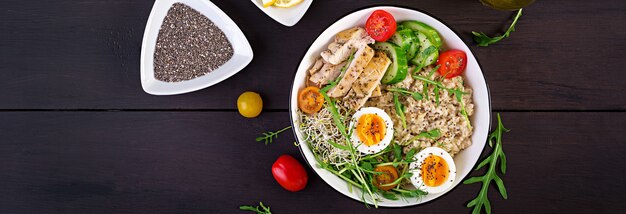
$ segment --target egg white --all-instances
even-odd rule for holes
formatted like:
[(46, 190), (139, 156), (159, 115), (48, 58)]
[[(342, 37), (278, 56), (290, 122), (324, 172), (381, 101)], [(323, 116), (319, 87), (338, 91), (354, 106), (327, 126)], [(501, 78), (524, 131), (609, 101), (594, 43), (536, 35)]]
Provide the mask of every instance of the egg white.
[[(416, 161), (411, 163), (409, 168), (412, 174), (411, 179), (411, 183), (417, 188), (432, 194), (444, 192), (450, 188), (454, 182), (456, 178), (456, 167), (454, 161), (448, 152), (438, 147), (427, 147), (415, 155)], [(450, 171), (447, 179), (444, 183), (439, 186), (435, 187), (431, 187), (424, 184), (421, 172), (422, 165), (426, 158), (431, 155), (441, 156), (446, 162)]]
[[(350, 123), (350, 130), (352, 131), (351, 140), (353, 144), (357, 149), (360, 152), (364, 154), (374, 154), (379, 152), (385, 149), (389, 145), (392, 140), (393, 136), (393, 122), (388, 114), (383, 111), (382, 109), (374, 107), (366, 107), (359, 110), (354, 114)], [(375, 114), (381, 117), (385, 123), (386, 128), (386, 132), (384, 138), (379, 143), (375, 145), (369, 146), (363, 143), (359, 138), (356, 132), (356, 126), (360, 117), (365, 114)]]

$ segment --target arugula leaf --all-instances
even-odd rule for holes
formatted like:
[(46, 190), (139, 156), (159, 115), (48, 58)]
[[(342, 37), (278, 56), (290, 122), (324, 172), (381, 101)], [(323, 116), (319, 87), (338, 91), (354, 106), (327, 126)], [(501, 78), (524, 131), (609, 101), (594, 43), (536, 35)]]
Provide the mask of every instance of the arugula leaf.
[[(429, 95), (428, 91), (429, 83), (427, 82), (423, 82), (423, 88), (422, 90), (426, 99), (429, 99)], [(433, 75), (440, 67), (440, 65), (438, 65), (430, 71), (427, 77), (429, 80)], [(414, 75), (412, 76), (416, 76), (418, 75)], [(436, 85), (435, 87), (437, 87)]]
[(258, 214), (272, 214), (269, 206), (267, 207), (261, 202), (258, 204), (261, 206), (255, 206), (243, 205), (239, 207), (240, 210), (245, 211), (250, 211), (255, 212)]
[(436, 106), (439, 107), (440, 103), (440, 100), (439, 87), (435, 86), (433, 90), (433, 91), (435, 95)]
[(434, 140), (438, 139), (441, 135), (441, 133), (439, 129), (435, 128), (435, 129), (425, 132), (423, 132), (412, 138), (404, 143), (403, 144), (403, 145), (407, 145), (421, 138), (425, 138), (429, 139)]
[(423, 95), (422, 94), (418, 92), (414, 92), (409, 90), (405, 88), (388, 88), (387, 91), (401, 93), (399, 94), (410, 96), (414, 99), (417, 100), (421, 100), (423, 99)]
[(339, 149), (344, 150), (349, 150), (351, 149), (347, 146), (341, 145), (331, 140), (329, 140), (328, 143), (332, 146)]
[(341, 74), (334, 80), (330, 82), (330, 84), (320, 89), (320, 92), (324, 98), (328, 108), (331, 113), (334, 122), (340, 132), (345, 138), (349, 140), (350, 136), (345, 126), (342, 122), (343, 118), (339, 113), (334, 100), (330, 98), (327, 94), (328, 90), (336, 86), (341, 79), (347, 68), (349, 64), (353, 61), (354, 57), (354, 52), (353, 50), (345, 66), (341, 70)]
[(354, 58), (354, 55), (355, 51), (353, 50), (347, 61), (347, 62), (344, 66), (340, 71), (340, 75), (337, 76), (337, 78), (329, 82), (329, 84), (321, 89), (320, 88), (320, 92), (324, 94), (325, 93), (329, 90), (337, 85), (339, 81), (343, 78), (343, 76), (349, 65), (350, 65)]
[(291, 126), (289, 126), (275, 132), (268, 132), (262, 133), (263, 136), (258, 137), (255, 139), (257, 142), (264, 141), (266, 146), (267, 145), (273, 143), (273, 140), (278, 138), (278, 134), (279, 134), (293, 127)]
[[(466, 110), (465, 105), (462, 99), (463, 94), (455, 92), (454, 94), (457, 100), (457, 102), (459, 102), (461, 106), (461, 114), (463, 115), (469, 129), (471, 129), (471, 123), (469, 119), (468, 114)], [(461, 80), (461, 84), (463, 84), (462, 82)], [(459, 90), (460, 92), (460, 89), (456, 89)]]
[(417, 80), (419, 80), (437, 87), (440, 89), (443, 89), (453, 94), (469, 94), (458, 89), (450, 88), (445, 87), (441, 82), (433, 80), (430, 80), (429, 78), (417, 75), (413, 75), (412, 77)]
[(398, 93), (393, 93), (393, 97), (396, 113), (400, 118), (402, 122), (404, 128), (406, 128), (407, 124), (406, 123), (406, 118), (404, 114), (405, 107), (404, 106), (399, 100), (399, 96)]
[(416, 148), (413, 148), (409, 150), (405, 155), (405, 161), (410, 162), (413, 158), (413, 157), (417, 152)]
[(402, 149), (399, 145), (395, 144), (393, 146), (394, 158), (394, 162), (397, 161), (401, 160)]
[(436, 128), (430, 131), (424, 132), (421, 133), (416, 136), (418, 138), (428, 138), (434, 140), (440, 137), (441, 135), (441, 133), (439, 129)]
[(394, 194), (390, 192), (386, 191), (380, 191), (381, 195), (385, 198), (391, 200), (398, 200), (398, 197)]
[(492, 180), (494, 181), (500, 193), (504, 199), (508, 198), (506, 190), (503, 182), (496, 172), (496, 166), (499, 159), (500, 161), (500, 172), (504, 175), (506, 171), (506, 158), (502, 148), (502, 133), (510, 131), (504, 127), (499, 114), (497, 116), (498, 120), (498, 124), (495, 130), (489, 135), (488, 139), (490, 147), (494, 147), (493, 143), (495, 142), (495, 147), (492, 153), (475, 168), (476, 171), (489, 164), (485, 175), (478, 177), (472, 177), (462, 182), (465, 184), (470, 184), (480, 182), (482, 182), (482, 187), (477, 197), (470, 201), (467, 205), (468, 208), (473, 207), (473, 214), (480, 214), (483, 207), (488, 214), (491, 214), (491, 206), (487, 195), (489, 186)]
[(474, 34), (474, 39), (478, 46), (482, 46), (485, 47), (489, 45), (497, 42), (501, 40), (510, 36), (510, 33), (515, 31), (515, 26), (518, 20), (522, 14), (522, 9), (519, 9), (517, 14), (514, 19), (512, 23), (505, 33), (502, 35), (494, 37), (493, 38), (486, 35), (485, 33), (472, 31), (473, 36)]
[(362, 168), (370, 171), (374, 171), (374, 169), (371, 163), (369, 162), (362, 162), (361, 165)]

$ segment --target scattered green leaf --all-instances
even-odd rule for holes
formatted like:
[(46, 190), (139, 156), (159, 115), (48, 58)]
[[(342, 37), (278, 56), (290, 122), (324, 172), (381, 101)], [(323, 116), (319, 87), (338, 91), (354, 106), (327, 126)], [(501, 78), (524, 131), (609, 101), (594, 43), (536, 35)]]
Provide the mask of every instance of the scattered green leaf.
[(404, 114), (405, 107), (404, 106), (399, 100), (399, 94), (397, 93), (393, 93), (393, 97), (396, 113), (400, 118), (402, 122), (403, 127), (406, 128), (407, 124), (406, 123), (406, 118)]
[(472, 177), (462, 182), (465, 184), (470, 184), (480, 182), (482, 182), (482, 187), (477, 197), (470, 201), (467, 205), (468, 208), (473, 207), (472, 214), (480, 214), (484, 207), (486, 213), (491, 214), (491, 206), (487, 195), (489, 186), (492, 181), (494, 181), (501, 195), (504, 199), (508, 198), (506, 190), (503, 182), (496, 172), (496, 167), (499, 159), (500, 161), (500, 172), (504, 175), (506, 171), (506, 158), (502, 148), (502, 133), (510, 131), (503, 126), (499, 113), (497, 116), (498, 122), (496, 129), (490, 134), (488, 139), (490, 147), (494, 147), (493, 143), (495, 142), (495, 147), (492, 153), (475, 168), (476, 171), (489, 164), (485, 175), (478, 177)]
[(275, 132), (266, 132), (261, 134), (264, 136), (257, 137), (256, 140), (257, 142), (264, 141), (266, 146), (267, 145), (273, 143), (273, 140), (278, 138), (278, 134), (291, 128), (293, 127), (291, 126), (289, 126)]
[(515, 26), (518, 20), (522, 14), (522, 9), (519, 9), (512, 23), (505, 33), (502, 35), (494, 37), (493, 38), (486, 35), (485, 33), (472, 31), (472, 34), (474, 35), (474, 39), (478, 44), (476, 45), (485, 47), (491, 44), (493, 44), (501, 40), (510, 36), (510, 33), (515, 31)]
[(268, 205), (267, 207), (261, 202), (260, 201), (259, 206), (255, 206), (243, 205), (239, 207), (240, 210), (245, 211), (250, 211), (255, 212), (258, 214), (272, 214)]
[(396, 92), (402, 95), (410, 96), (415, 100), (421, 100), (423, 99), (423, 95), (419, 92), (414, 92), (409, 90), (405, 88), (389, 88), (385, 90), (392, 92)]

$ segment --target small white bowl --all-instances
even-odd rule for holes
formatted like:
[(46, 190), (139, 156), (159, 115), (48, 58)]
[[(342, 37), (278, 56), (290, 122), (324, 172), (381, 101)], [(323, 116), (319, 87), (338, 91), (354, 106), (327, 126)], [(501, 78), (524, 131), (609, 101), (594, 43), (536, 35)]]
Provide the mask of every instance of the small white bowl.
[[(232, 76), (244, 68), (252, 61), (253, 55), (252, 49), (247, 39), (239, 27), (226, 14), (210, 1), (206, 0), (156, 0), (147, 23), (144, 34), (141, 52), (140, 68), (142, 88), (145, 92), (155, 95), (169, 95), (180, 94), (194, 91), (208, 87), (218, 83)], [(178, 82), (166, 82), (155, 79), (154, 74), (154, 53), (160, 28), (169, 10), (175, 3), (182, 3), (194, 9), (204, 15), (223, 31), (233, 48), (234, 53), (231, 59), (218, 68), (202, 76), (189, 80)]]
[(265, 13), (270, 17), (281, 24), (290, 27), (296, 24), (304, 15), (312, 3), (313, 0), (305, 0), (301, 3), (293, 7), (289, 8), (280, 8), (272, 6), (268, 7), (267, 8), (263, 7), (262, 0), (251, 0), (259, 9)]
[[(467, 54), (468, 62), (464, 75), (465, 81), (473, 90), (474, 114), (470, 119), (473, 126), (472, 145), (459, 153), (454, 157), (457, 173), (451, 189), (435, 194), (429, 194), (420, 199), (411, 198), (404, 200), (395, 200), (382, 199), (377, 205), (384, 207), (403, 207), (421, 204), (435, 199), (452, 190), (455, 186), (459, 185), (472, 170), (485, 146), (490, 125), (491, 117), (491, 108), (488, 88), (480, 66), (469, 48), (453, 30), (438, 20), (422, 12), (412, 9), (387, 6), (379, 6), (360, 10), (352, 13), (340, 19), (323, 31), (306, 52), (296, 72), (290, 98), (290, 113), (293, 129), (305, 160), (326, 183), (339, 192), (353, 199), (361, 201), (362, 193), (361, 189), (350, 189), (347, 183), (337, 176), (326, 170), (319, 168), (313, 153), (304, 140), (304, 136), (299, 127), (300, 123), (298, 113), (297, 97), (299, 90), (305, 87), (307, 71), (319, 56), (320, 52), (327, 49), (327, 45), (332, 41), (337, 32), (357, 26), (364, 26), (366, 20), (373, 11), (381, 9), (391, 13), (398, 21), (411, 20), (418, 20), (435, 28), (440, 34), (444, 43), (444, 49), (458, 49), (463, 51)], [(372, 203), (368, 199), (367, 203)]]

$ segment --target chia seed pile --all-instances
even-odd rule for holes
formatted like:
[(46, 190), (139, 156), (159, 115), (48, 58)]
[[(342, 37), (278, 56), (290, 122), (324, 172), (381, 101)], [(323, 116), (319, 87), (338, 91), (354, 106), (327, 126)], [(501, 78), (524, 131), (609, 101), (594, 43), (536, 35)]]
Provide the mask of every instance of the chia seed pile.
[(192, 8), (186, 5), (179, 3), (175, 3), (169, 10), (164, 20), (159, 32), (154, 57), (154, 74), (156, 79), (167, 82), (178, 82), (193, 79), (204, 75), (216, 69), (227, 62), (233, 55), (233, 48), (223, 32), (212, 22), (208, 18)]

